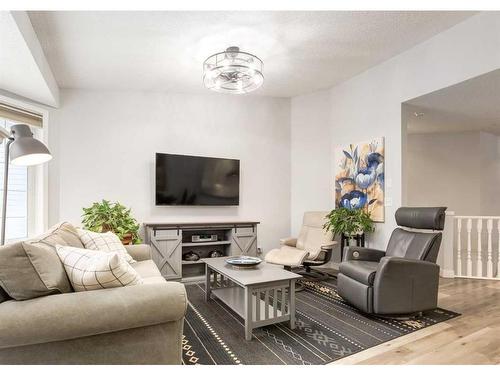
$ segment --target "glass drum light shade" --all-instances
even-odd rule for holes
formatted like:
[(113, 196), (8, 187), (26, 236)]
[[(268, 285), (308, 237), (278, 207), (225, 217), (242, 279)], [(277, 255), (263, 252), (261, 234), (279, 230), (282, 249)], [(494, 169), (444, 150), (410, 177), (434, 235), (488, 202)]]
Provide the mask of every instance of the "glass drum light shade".
[(257, 57), (251, 54), (240, 51), (238, 47), (229, 47), (226, 51), (215, 54), (206, 59), (204, 63), (204, 83), (205, 87), (214, 91), (222, 93), (242, 94), (250, 92), (257, 89), (262, 85), (264, 78), (262, 73), (263, 67), (263, 62)]
[(40, 164), (48, 161), (52, 159), (52, 155), (46, 146), (41, 142), (33, 137), (33, 134), (28, 125), (20, 124), (11, 126), (11, 130), (14, 137), (14, 140), (10, 146), (10, 160), (13, 165), (19, 165), (28, 166)]

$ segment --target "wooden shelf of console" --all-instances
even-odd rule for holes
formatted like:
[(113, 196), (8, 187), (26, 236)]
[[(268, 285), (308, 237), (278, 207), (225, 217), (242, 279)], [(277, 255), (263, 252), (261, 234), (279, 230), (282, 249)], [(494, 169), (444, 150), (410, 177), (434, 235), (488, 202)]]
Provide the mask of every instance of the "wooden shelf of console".
[[(183, 260), (183, 253), (193, 252), (203, 258), (209, 257), (211, 252), (217, 251), (226, 256), (244, 255), (257, 256), (257, 221), (224, 221), (222, 222), (147, 222), (143, 224), (145, 228), (145, 242), (152, 247), (152, 258), (166, 280), (188, 281), (202, 279), (205, 271), (204, 263), (200, 261), (189, 261)], [(217, 235), (217, 241), (193, 242), (192, 235)]]

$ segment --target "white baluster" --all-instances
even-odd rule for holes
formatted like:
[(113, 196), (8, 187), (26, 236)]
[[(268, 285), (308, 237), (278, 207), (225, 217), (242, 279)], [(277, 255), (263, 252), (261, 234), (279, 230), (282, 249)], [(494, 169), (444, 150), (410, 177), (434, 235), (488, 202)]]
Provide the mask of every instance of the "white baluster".
[(472, 276), (472, 261), (471, 252), (472, 248), (471, 241), (472, 221), (471, 217), (470, 219), (467, 219), (467, 276)]
[(488, 218), (487, 222), (488, 242), (488, 246), (487, 267), (487, 277), (492, 279), (493, 275), (493, 271), (492, 250), (492, 240), (493, 220)]
[(457, 222), (457, 271), (456, 269), (457, 276), (461, 276), (462, 274), (462, 261), (461, 256), (462, 258), (461, 249), (461, 237), (462, 219), (458, 217)]
[(477, 227), (477, 261), (476, 276), (478, 277), (482, 277), (483, 275), (482, 252), (482, 223), (483, 219), (482, 218), (478, 218), (476, 227)]
[(498, 242), (498, 256), (497, 263), (496, 278), (500, 279), (500, 218), (497, 222), (497, 229), (499, 237)]

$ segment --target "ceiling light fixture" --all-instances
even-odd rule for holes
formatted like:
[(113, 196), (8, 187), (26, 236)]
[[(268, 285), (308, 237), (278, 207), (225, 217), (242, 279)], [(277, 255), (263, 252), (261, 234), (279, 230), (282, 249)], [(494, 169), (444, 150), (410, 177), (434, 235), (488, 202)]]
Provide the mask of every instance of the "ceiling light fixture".
[(262, 85), (264, 78), (262, 73), (263, 67), (263, 62), (256, 56), (249, 53), (240, 51), (239, 47), (228, 47), (224, 52), (217, 53), (207, 58), (203, 64), (204, 76), (203, 78), (205, 87), (214, 91), (222, 93), (243, 94), (256, 90)]

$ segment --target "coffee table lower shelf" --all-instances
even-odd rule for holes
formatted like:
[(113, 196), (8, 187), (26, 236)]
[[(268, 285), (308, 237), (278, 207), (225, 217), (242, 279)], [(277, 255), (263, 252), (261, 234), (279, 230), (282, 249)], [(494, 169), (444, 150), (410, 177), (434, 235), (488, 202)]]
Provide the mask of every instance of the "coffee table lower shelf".
[[(267, 305), (261, 298), (258, 314), (257, 311), (257, 299), (256, 295), (253, 295), (251, 304), (252, 308), (252, 314), (253, 328), (255, 328), (271, 324), (287, 321), (290, 319), (289, 315), (283, 314), (280, 308), (280, 304), (279, 302), (276, 311), (273, 309), (272, 298)], [(212, 294), (227, 305), (241, 317), (245, 319), (245, 292), (244, 288), (237, 286), (212, 290)], [(266, 320), (266, 306), (269, 311)], [(261, 319), (262, 316), (264, 320), (257, 320), (257, 318)], [(273, 319), (273, 323), (269, 321)]]
[(206, 266), (206, 300), (209, 301), (212, 295), (220, 300), (245, 320), (245, 336), (246, 340), (251, 340), (252, 336), (252, 329), (272, 324), (289, 321), (291, 330), (295, 328), (295, 281), (299, 276), (293, 275), (287, 280), (265, 281), (265, 282), (248, 285), (243, 284), (237, 277), (232, 278), (225, 272), (221, 270), (212, 268), (208, 263)]

